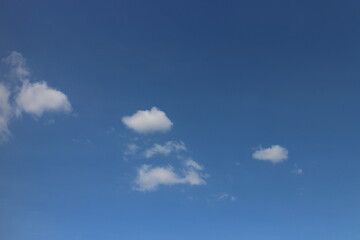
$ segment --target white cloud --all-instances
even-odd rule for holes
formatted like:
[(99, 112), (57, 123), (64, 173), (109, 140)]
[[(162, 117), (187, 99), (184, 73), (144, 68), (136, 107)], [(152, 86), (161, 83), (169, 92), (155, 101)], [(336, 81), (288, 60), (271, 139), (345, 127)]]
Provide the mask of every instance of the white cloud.
[(0, 143), (6, 142), (11, 134), (11, 133), (8, 127), (9, 123), (12, 119), (15, 112), (19, 117), (23, 112), (26, 113), (40, 116), (45, 112), (49, 111), (54, 112), (67, 112), (71, 111), (71, 105), (65, 94), (55, 89), (48, 87), (46, 82), (39, 82), (31, 83), (30, 78), (30, 72), (26, 65), (26, 59), (19, 53), (14, 50), (8, 57), (4, 58), (2, 62), (7, 64), (10, 68), (10, 74), (7, 74), (10, 78), (8, 89), (3, 83), (0, 83)]
[(71, 105), (66, 95), (58, 90), (48, 87), (46, 82), (42, 82), (32, 83), (25, 81), (21, 88), (21, 89), (16, 98), (17, 111), (17, 116), (24, 112), (38, 116), (42, 116), (44, 112), (48, 111), (51, 112), (64, 112), (66, 113), (71, 111)]
[(11, 106), (9, 102), (10, 93), (8, 89), (2, 84), (0, 82), (0, 144), (6, 142), (11, 134), (8, 128), (8, 123), (10, 119), (11, 115)]
[(205, 185), (206, 183), (207, 182), (203, 179), (208, 175), (202, 175), (197, 171), (193, 169), (188, 169), (184, 178), (183, 179), (183, 183), (187, 183), (191, 185)]
[(150, 111), (148, 110), (140, 110), (131, 116), (126, 116), (122, 118), (122, 122), (129, 128), (139, 133), (163, 132), (169, 131), (171, 128), (173, 124), (163, 111), (160, 110), (155, 107), (152, 107)]
[(145, 151), (145, 153), (144, 153), (146, 158), (150, 158), (157, 154), (164, 155), (169, 155), (170, 153), (182, 151), (186, 151), (187, 149), (184, 143), (183, 142), (169, 141), (162, 145), (158, 144), (154, 144), (153, 147), (150, 148)]
[(269, 161), (275, 164), (275, 163), (279, 163), (282, 162), (288, 158), (288, 150), (285, 148), (279, 145), (274, 145), (269, 148), (265, 148), (265, 149), (262, 148), (253, 153), (253, 158), (258, 160)]
[(197, 170), (203, 170), (203, 167), (193, 160), (191, 159), (189, 159), (185, 161), (185, 165), (190, 168), (193, 168)]
[(138, 169), (137, 176), (134, 182), (134, 189), (140, 191), (152, 191), (156, 190), (161, 185), (165, 185), (170, 186), (178, 184), (201, 185), (206, 185), (205, 176), (195, 169), (189, 168), (183, 169), (183, 174), (181, 175), (177, 174), (172, 166), (160, 167), (153, 167), (149, 165), (144, 164)]
[(181, 183), (181, 178), (174, 172), (172, 167), (168, 166), (169, 167), (151, 167), (151, 165), (142, 165), (138, 170), (138, 175), (135, 181), (135, 189), (141, 191), (148, 191), (155, 190), (160, 184), (165, 185), (172, 185)]

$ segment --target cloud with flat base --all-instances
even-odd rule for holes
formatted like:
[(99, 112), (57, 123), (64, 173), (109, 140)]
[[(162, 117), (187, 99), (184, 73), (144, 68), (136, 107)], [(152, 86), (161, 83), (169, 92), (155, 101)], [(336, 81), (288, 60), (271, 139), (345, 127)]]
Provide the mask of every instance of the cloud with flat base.
[(267, 148), (261, 148), (253, 153), (252, 157), (257, 160), (266, 161), (271, 162), (275, 164), (280, 163), (288, 159), (288, 150), (285, 148), (279, 145), (272, 145), (271, 147)]
[(145, 164), (139, 167), (137, 171), (137, 176), (134, 182), (133, 188), (138, 191), (153, 191), (157, 190), (160, 185), (170, 186), (175, 185), (181, 184), (196, 185), (205, 185), (206, 183), (205, 178), (208, 177), (200, 172), (203, 168), (199, 165), (193, 161), (194, 163), (191, 165), (185, 164), (185, 168), (181, 170), (182, 174), (176, 173), (178, 172), (171, 165), (154, 167), (150, 165)]
[(149, 110), (140, 110), (130, 116), (124, 116), (121, 121), (129, 128), (136, 132), (141, 134), (159, 132), (166, 132), (170, 130), (173, 124), (170, 119), (166, 116), (165, 112), (162, 111), (155, 107), (153, 107)]
[(60, 91), (49, 87), (46, 82), (42, 82), (32, 83), (26, 81), (22, 86), (16, 98), (16, 114), (19, 115), (23, 112), (34, 115), (39, 117), (43, 115), (44, 112), (62, 112), (67, 113), (71, 112), (72, 108), (70, 103), (66, 95)]

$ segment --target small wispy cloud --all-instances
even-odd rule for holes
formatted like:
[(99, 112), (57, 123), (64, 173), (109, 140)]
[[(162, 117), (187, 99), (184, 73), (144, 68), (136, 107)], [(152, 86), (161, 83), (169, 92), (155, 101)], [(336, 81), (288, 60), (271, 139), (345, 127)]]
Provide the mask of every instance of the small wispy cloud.
[(153, 107), (149, 110), (139, 110), (134, 114), (130, 116), (126, 116), (122, 118), (122, 122), (129, 128), (135, 131), (135, 132), (145, 134), (143, 133), (161, 132), (165, 132), (170, 130), (173, 124), (170, 119), (166, 116), (165, 112), (162, 111), (155, 107)]
[(295, 165), (293, 170), (290, 172), (293, 174), (299, 175), (303, 174), (303, 169), (300, 168), (296, 165)]
[(231, 201), (236, 201), (236, 197), (232, 196), (229, 194), (225, 192), (223, 193), (222, 193), (217, 197), (217, 201), (225, 200), (227, 199)]
[(279, 145), (272, 145), (271, 147), (267, 148), (261, 148), (253, 153), (253, 158), (258, 160), (267, 161), (274, 163), (274, 164), (279, 163), (285, 161), (288, 157), (288, 150), (285, 148)]
[(175, 152), (186, 151), (187, 149), (184, 143), (182, 142), (173, 141), (169, 141), (162, 145), (160, 144), (155, 144), (150, 148), (146, 150), (145, 150), (144, 154), (146, 158), (150, 158), (156, 155), (162, 155), (166, 156), (170, 154)]
[(192, 168), (198, 170), (202, 170), (204, 169), (203, 166), (200, 165), (196, 162), (190, 158), (185, 161), (185, 166), (189, 167), (187, 168)]
[(133, 143), (131, 143), (127, 145), (124, 154), (125, 155), (127, 156), (136, 154), (139, 150), (140, 148), (137, 144)]
[(16, 51), (12, 51), (10, 55), (2, 60), (5, 63), (10, 67), (10, 76), (11, 80), (16, 81), (21, 81), (21, 82), (29, 80), (30, 74), (30, 72), (27, 66), (26, 60), (22, 55), (22, 54)]

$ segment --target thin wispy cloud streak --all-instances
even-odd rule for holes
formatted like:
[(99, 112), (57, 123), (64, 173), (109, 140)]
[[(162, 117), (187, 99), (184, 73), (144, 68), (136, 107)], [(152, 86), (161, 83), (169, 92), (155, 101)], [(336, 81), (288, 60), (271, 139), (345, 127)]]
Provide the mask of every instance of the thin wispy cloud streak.
[(146, 158), (150, 158), (157, 155), (161, 155), (166, 156), (172, 153), (178, 153), (176, 152), (186, 151), (187, 149), (184, 143), (182, 142), (173, 141), (169, 141), (162, 145), (160, 144), (155, 144), (150, 148), (146, 150), (144, 154)]

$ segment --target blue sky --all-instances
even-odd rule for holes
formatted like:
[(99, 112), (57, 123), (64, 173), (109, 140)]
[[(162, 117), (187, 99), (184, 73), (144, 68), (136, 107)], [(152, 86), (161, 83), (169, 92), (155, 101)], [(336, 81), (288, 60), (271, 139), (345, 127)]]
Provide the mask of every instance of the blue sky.
[(0, 184), (0, 238), (8, 240), (134, 240), (220, 239), (273, 240), (303, 239), (352, 240), (360, 238), (360, 146), (360, 58), (359, 1), (91, 1), (49, 1), (1, 0), (0, 5)]

